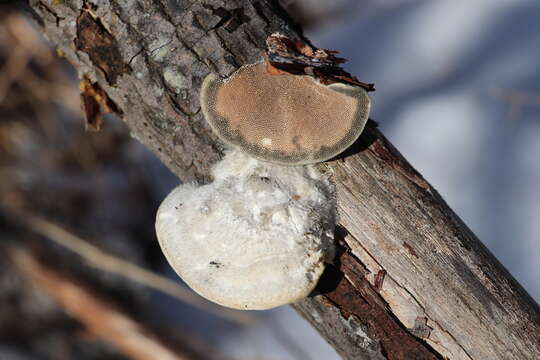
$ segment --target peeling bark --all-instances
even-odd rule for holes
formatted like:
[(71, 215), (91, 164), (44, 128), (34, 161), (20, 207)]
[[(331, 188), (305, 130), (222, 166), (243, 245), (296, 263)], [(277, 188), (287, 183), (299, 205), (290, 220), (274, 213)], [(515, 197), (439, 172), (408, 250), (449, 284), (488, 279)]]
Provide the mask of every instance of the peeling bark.
[(106, 92), (102, 89), (98, 83), (93, 83), (86, 77), (84, 75), (80, 82), (81, 99), (86, 121), (86, 130), (95, 131), (101, 130), (103, 114), (110, 113), (114, 113), (120, 116), (123, 115), (121, 110), (116, 105), (108, 96)]
[(97, 15), (93, 12), (98, 7), (89, 3), (85, 3), (81, 12), (76, 21), (77, 33), (74, 42), (77, 50), (86, 53), (90, 58), (93, 65), (102, 71), (109, 85), (114, 86), (120, 76), (131, 73), (131, 68), (124, 61), (120, 53), (117, 41)]
[[(341, 256), (320, 285), (317, 294), (293, 306), (347, 359), (540, 359), (540, 323), (538, 306), (451, 210), (426, 180), (421, 177), (371, 123), (357, 143), (337, 160), (319, 165), (332, 173), (337, 189), (341, 236)], [(222, 145), (206, 124), (200, 111), (198, 96), (202, 81), (210, 71), (226, 77), (244, 64), (261, 61), (269, 34), (279, 32), (296, 42), (309, 43), (274, 1), (221, 0), (187, 1), (150, 0), (128, 1), (32, 0), (29, 4), (47, 36), (76, 67), (81, 77), (99, 85), (115, 105), (134, 136), (146, 145), (184, 181), (208, 182), (210, 168), (222, 155)]]
[(341, 68), (340, 64), (345, 63), (346, 59), (335, 56), (339, 52), (330, 50), (314, 49), (311, 45), (299, 40), (293, 40), (282, 34), (275, 33), (268, 36), (266, 41), (267, 47), (266, 54), (268, 71), (273, 74), (288, 73), (302, 75), (308, 75), (318, 79), (323, 84), (330, 84), (338, 82), (361, 87), (368, 91), (375, 91), (374, 84), (369, 84), (362, 82)]

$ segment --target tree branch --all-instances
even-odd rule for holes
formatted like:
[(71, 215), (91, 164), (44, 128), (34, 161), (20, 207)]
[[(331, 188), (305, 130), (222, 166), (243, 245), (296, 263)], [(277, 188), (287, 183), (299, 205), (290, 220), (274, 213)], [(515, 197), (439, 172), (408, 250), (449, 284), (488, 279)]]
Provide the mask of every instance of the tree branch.
[[(540, 357), (540, 319), (538, 306), (451, 210), (433, 188), (406, 161), (372, 124), (342, 159), (319, 165), (329, 169), (337, 186), (340, 254), (319, 285), (318, 294), (293, 306), (347, 359), (425, 359), (440, 358), (463, 359), (531, 359)], [(96, 100), (97, 104), (120, 115), (130, 128), (132, 135), (146, 145), (184, 181), (208, 182), (209, 169), (222, 155), (223, 146), (208, 127), (200, 111), (198, 97), (201, 82), (210, 71), (226, 77), (243, 64), (260, 61), (267, 36), (275, 32), (307, 42), (275, 1), (220, 0), (190, 1), (79, 1), (31, 0), (30, 6), (49, 39), (58, 46), (58, 51), (75, 65), (80, 75), (108, 96), (106, 106)]]

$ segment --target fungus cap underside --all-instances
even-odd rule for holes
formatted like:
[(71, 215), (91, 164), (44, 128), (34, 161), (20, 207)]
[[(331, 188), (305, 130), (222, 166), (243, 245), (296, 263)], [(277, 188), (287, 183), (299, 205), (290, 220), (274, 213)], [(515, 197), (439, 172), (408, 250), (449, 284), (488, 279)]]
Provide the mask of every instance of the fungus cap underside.
[(210, 74), (204, 81), (201, 92), (201, 104), (204, 115), (212, 128), (223, 141), (244, 151), (257, 158), (271, 162), (289, 165), (298, 165), (325, 161), (339, 154), (352, 144), (360, 135), (368, 118), (370, 107), (370, 99), (364, 88), (342, 84), (323, 85), (312, 77), (288, 74), (282, 75), (273, 75), (268, 73), (264, 62), (243, 66), (226, 80), (219, 80), (216, 75)]

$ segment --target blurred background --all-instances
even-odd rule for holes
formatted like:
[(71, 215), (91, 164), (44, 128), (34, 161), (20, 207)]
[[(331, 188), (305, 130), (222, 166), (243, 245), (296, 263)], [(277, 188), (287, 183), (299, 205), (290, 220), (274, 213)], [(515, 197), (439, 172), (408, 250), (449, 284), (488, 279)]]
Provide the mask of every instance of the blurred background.
[[(41, 33), (17, 6), (0, 4), (0, 359), (130, 359), (149, 351), (164, 359), (338, 359), (336, 353), (289, 306), (266, 312), (234, 312), (215, 307), (185, 290), (164, 259), (153, 234), (154, 214), (161, 200), (178, 182), (174, 175), (128, 133), (121, 120), (106, 116), (101, 132), (85, 132), (76, 73), (42, 37)], [(440, 1), (400, 0), (285, 0), (281, 1), (316, 46), (336, 50), (349, 61), (344, 67), (363, 81), (376, 83), (372, 116), (397, 148), (437, 189), (457, 213), (538, 302), (540, 294), (540, 2), (512, 0)]]

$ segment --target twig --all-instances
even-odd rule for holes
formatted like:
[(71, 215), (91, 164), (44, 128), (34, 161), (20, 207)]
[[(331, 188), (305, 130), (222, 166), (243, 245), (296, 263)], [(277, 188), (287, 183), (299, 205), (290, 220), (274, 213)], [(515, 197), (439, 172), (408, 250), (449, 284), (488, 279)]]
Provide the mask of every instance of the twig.
[(500, 98), (509, 105), (507, 116), (510, 121), (514, 122), (518, 120), (524, 106), (540, 106), (540, 94), (524, 91), (510, 89), (496, 88), (492, 90), (492, 95)]

